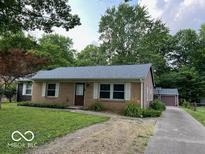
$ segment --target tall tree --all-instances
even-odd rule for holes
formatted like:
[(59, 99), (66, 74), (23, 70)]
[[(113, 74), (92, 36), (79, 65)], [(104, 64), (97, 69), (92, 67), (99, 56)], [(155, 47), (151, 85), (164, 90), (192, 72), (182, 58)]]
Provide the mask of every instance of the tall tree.
[(75, 50), (72, 49), (72, 45), (73, 45), (72, 41), (69, 37), (65, 37), (57, 34), (50, 34), (48, 35), (43, 35), (43, 36), (39, 41), (39, 51), (45, 54), (50, 58), (51, 62), (51, 63), (48, 67), (49, 69), (64, 66), (69, 66), (74, 65), (74, 58)]
[(46, 32), (50, 32), (52, 31), (52, 27), (56, 26), (57, 27), (62, 27), (66, 29), (67, 31), (75, 26), (80, 24), (80, 20), (78, 16), (76, 15), (71, 14), (71, 8), (69, 4), (68, 5), (68, 0), (0, 0), (0, 31), (1, 33), (11, 31), (11, 32), (15, 32), (21, 30), (33, 30), (38, 29), (42, 30)]
[(160, 79), (158, 85), (162, 86), (160, 87), (171, 88), (178, 88), (180, 96), (180, 98), (185, 99), (188, 101), (192, 102), (194, 101), (198, 101), (199, 97), (200, 96), (202, 91), (198, 73), (195, 69), (194, 67), (190, 67), (184, 66), (176, 70), (173, 70), (167, 73), (162, 74), (160, 77)]
[(107, 64), (106, 57), (102, 52), (102, 50), (98, 47), (94, 45), (89, 45), (87, 46), (79, 53), (77, 55), (76, 65), (79, 66), (89, 66), (94, 65), (92, 66), (97, 65), (105, 65)]
[(173, 36), (174, 40), (175, 48), (174, 50), (170, 52), (170, 59), (172, 62), (173, 67), (175, 67), (179, 68), (185, 66), (191, 66), (193, 63), (193, 57), (195, 53), (196, 53), (199, 48), (198, 36), (196, 32), (194, 30), (188, 29), (183, 29), (185, 30), (181, 30), (178, 32)]
[[(47, 59), (38, 55), (31, 51), (30, 52), (20, 49), (11, 49), (7, 50), (0, 50), (0, 89), (6, 91), (9, 87), (15, 80), (26, 76), (26, 75), (30, 75), (35, 72), (42, 68), (43, 66), (47, 64)], [(0, 99), (0, 108), (1, 106), (1, 98), (2, 94), (1, 92)]]
[(185, 99), (189, 101), (199, 101), (199, 98), (205, 96), (205, 63), (204, 65), (205, 57), (205, 26), (202, 25), (199, 34), (194, 30), (190, 29), (187, 29), (181, 30), (174, 35), (169, 38), (168, 43), (170, 47), (169, 48), (169, 53), (167, 54), (168, 60), (167, 62), (171, 64), (171, 70), (161, 75), (158, 80), (157, 85), (163, 87), (176, 87), (179, 89), (180, 93), (180, 97)]
[(146, 62), (152, 63), (157, 71), (162, 70), (165, 66), (166, 62), (164, 58), (165, 52), (168, 52), (165, 49), (166, 46), (163, 45), (169, 37), (168, 30), (163, 23), (159, 20), (155, 21), (156, 20), (151, 19), (145, 7), (142, 7), (138, 5), (134, 6), (131, 6), (127, 4), (122, 4), (117, 7), (114, 7), (106, 11), (106, 14), (101, 17), (100, 26), (99, 24), (100, 40), (103, 42), (101, 47), (104, 49), (104, 53), (108, 56), (109, 63), (114, 64), (123, 64), (144, 63), (148, 63)]

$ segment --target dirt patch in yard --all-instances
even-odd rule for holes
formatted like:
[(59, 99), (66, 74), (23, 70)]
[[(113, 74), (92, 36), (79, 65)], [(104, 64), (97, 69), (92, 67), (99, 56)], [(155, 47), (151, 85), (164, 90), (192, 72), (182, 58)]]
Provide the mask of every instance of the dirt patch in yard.
[(104, 123), (98, 124), (79, 130), (72, 134), (69, 134), (61, 138), (58, 138), (52, 142), (45, 145), (41, 146), (28, 153), (36, 153), (34, 154), (43, 153), (53, 153), (84, 154), (108, 154), (115, 153), (119, 154), (136, 153), (144, 153), (145, 147), (149, 138), (153, 131), (155, 120), (146, 120), (144, 121), (136, 119), (132, 119), (118, 118), (116, 117)]

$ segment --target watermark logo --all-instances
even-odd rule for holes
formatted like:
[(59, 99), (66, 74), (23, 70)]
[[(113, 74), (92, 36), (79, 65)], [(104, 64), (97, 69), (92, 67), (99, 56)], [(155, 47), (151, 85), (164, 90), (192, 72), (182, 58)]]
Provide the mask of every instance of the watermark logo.
[[(14, 131), (11, 136), (12, 140), (17, 142), (21, 140), (23, 138), (25, 141), (30, 142), (35, 138), (33, 137), (35, 137), (33, 132), (31, 131), (26, 131), (23, 135), (20, 131), (16, 130), (18, 131)], [(31, 138), (27, 138), (26, 135), (29, 136), (27, 135), (31, 136)], [(18, 135), (20, 137), (15, 137)]]

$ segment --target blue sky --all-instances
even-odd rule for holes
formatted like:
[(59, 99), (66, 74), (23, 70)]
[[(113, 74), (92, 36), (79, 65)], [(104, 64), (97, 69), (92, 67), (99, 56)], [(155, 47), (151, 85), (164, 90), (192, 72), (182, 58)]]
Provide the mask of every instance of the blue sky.
[[(135, 5), (137, 4), (146, 6), (152, 18), (158, 18), (162, 20), (169, 27), (172, 34), (173, 34), (180, 29), (187, 28), (192, 28), (198, 30), (201, 24), (205, 22), (205, 0), (138, 0), (131, 0), (130, 4)], [(69, 4), (71, 5), (72, 12), (80, 17), (82, 25), (81, 26), (77, 26), (73, 29), (67, 32), (61, 28), (55, 28), (53, 32), (72, 38), (74, 44), (73, 48), (79, 51), (83, 49), (86, 45), (91, 44), (97, 44), (99, 35), (98, 32), (98, 25), (101, 17), (105, 12), (107, 8), (114, 6), (118, 6), (123, 0), (69, 0)], [(30, 32), (32, 35), (38, 38), (44, 33), (36, 30), (35, 32)]]

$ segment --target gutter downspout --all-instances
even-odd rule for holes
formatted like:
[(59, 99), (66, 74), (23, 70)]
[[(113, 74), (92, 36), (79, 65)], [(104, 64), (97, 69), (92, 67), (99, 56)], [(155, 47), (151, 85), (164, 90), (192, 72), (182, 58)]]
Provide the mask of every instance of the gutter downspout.
[(144, 83), (143, 79), (140, 79), (141, 87), (141, 98), (140, 96), (141, 100), (141, 109), (145, 108), (144, 107), (144, 98), (143, 100), (144, 96)]

